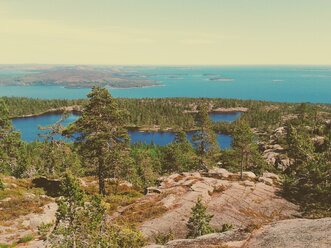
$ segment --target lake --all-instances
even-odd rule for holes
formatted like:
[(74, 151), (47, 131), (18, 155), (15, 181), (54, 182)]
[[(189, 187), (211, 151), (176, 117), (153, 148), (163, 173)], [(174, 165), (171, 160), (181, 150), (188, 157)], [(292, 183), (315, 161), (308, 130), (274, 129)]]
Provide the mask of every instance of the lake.
[[(118, 97), (136, 98), (193, 97), (234, 98), (242, 99), (265, 100), (283, 102), (302, 102), (331, 103), (331, 66), (206, 66), (184, 67), (153, 67), (134, 66), (130, 67), (121, 67), (125, 70), (139, 72), (146, 77), (146, 79), (154, 80), (163, 86), (156, 87), (121, 89), (109, 88), (113, 96)], [(0, 86), (0, 96), (19, 96), (48, 99), (55, 98), (62, 98), (70, 99), (85, 98), (90, 89), (70, 89), (59, 86)]]
[[(48, 131), (38, 129), (39, 126), (43, 126), (43, 127), (51, 125), (55, 123), (61, 119), (61, 114), (57, 113), (53, 113), (34, 117), (16, 118), (12, 120), (14, 128), (21, 132), (21, 136), (23, 141), (31, 142), (35, 140), (42, 140), (44, 139), (38, 135), (40, 134), (44, 134)], [(131, 138), (131, 144), (135, 143), (140, 142), (148, 144), (154, 143), (154, 144), (163, 146), (168, 144), (172, 142), (175, 137), (175, 133), (171, 132), (143, 132), (134, 130), (130, 130), (129, 134)], [(240, 117), (240, 113), (211, 113), (210, 116), (213, 121), (223, 121), (230, 122), (235, 120)], [(222, 149), (227, 149), (231, 147), (232, 139), (229, 135), (218, 134), (217, 139), (219, 144)], [(74, 114), (70, 114), (68, 118), (61, 125), (66, 126), (78, 119), (79, 115)], [(189, 140), (192, 140), (192, 133), (188, 133), (187, 136)], [(59, 135), (54, 138), (57, 139), (65, 139)]]

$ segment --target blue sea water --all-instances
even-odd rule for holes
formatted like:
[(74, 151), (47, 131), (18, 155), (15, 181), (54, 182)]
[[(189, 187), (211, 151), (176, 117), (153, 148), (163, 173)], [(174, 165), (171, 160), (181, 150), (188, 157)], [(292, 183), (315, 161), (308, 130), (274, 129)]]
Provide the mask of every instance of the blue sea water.
[[(44, 127), (49, 126), (55, 123), (61, 119), (61, 114), (53, 113), (34, 117), (16, 118), (12, 120), (14, 128), (21, 132), (21, 136), (22, 140), (29, 142), (36, 140), (43, 140), (44, 138), (39, 135), (44, 134), (48, 131), (38, 129), (40, 126)], [(155, 143), (154, 144), (163, 146), (168, 144), (172, 142), (175, 137), (175, 133), (169, 132), (143, 132), (130, 130), (129, 134), (131, 138), (131, 143), (133, 144), (139, 142), (147, 144)], [(227, 135), (219, 134), (217, 138), (219, 144), (222, 149), (227, 149), (231, 147), (232, 140), (231, 136)], [(68, 118), (63, 121), (62, 125), (66, 126), (75, 121), (80, 117), (74, 114), (70, 114)], [(222, 120), (223, 113), (218, 113), (218, 115), (213, 116), (219, 121), (229, 121), (229, 117), (227, 113)], [(192, 141), (192, 133), (188, 133), (188, 139)], [(65, 139), (59, 135), (58, 135), (53, 138), (58, 139)]]
[[(118, 89), (110, 88), (110, 92), (116, 97), (138, 98), (151, 97), (149, 98), (170, 97), (202, 97), (231, 98), (261, 100), (277, 101), (284, 102), (302, 102), (331, 103), (331, 66), (228, 66), (164, 67), (146, 67), (139, 66), (135, 67), (122, 67), (123, 70), (133, 71), (143, 74), (148, 79), (157, 81), (162, 86), (145, 88)], [(59, 86), (0, 86), (0, 96), (20, 96), (49, 99), (52, 98), (62, 98), (70, 99), (85, 98), (90, 89), (70, 89)]]

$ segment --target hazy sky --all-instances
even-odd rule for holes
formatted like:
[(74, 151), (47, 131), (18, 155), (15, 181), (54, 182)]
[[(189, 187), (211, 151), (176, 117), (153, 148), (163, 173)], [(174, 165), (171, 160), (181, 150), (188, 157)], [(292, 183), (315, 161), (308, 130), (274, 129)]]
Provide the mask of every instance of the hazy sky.
[(201, 64), (331, 64), (331, 0), (0, 0), (0, 64), (19, 63), (95, 64)]

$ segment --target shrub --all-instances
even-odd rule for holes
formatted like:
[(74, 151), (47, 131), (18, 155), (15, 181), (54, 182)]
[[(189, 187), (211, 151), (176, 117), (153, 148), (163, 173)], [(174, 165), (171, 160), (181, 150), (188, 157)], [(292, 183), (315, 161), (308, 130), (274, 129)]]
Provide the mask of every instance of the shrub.
[(47, 223), (49, 224), (42, 223), (42, 224), (38, 226), (38, 234), (40, 235), (40, 239), (45, 240), (46, 240), (48, 235), (50, 232), (53, 225), (53, 223)]
[(164, 245), (170, 241), (174, 239), (174, 235), (172, 231), (173, 230), (169, 230), (169, 232), (167, 233), (160, 233), (162, 232), (155, 233), (153, 237), (156, 244)]
[(233, 229), (233, 225), (232, 224), (228, 224), (226, 223), (222, 225), (220, 230), (219, 231), (220, 233), (228, 231), (232, 229)]

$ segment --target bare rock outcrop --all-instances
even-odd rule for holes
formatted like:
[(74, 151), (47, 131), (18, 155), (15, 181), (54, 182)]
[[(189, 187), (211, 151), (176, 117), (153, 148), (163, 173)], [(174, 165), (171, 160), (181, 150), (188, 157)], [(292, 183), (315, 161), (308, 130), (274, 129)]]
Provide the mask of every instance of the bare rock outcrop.
[[(236, 228), (244, 228), (253, 224), (257, 226), (277, 220), (290, 218), (294, 215), (298, 214), (298, 207), (277, 195), (278, 189), (278, 179), (277, 175), (270, 173), (266, 174), (262, 177), (257, 177), (254, 173), (246, 172), (244, 181), (239, 180), (239, 174), (229, 172), (224, 169), (219, 169), (215, 168), (204, 174), (196, 173), (190, 173), (174, 174), (170, 176), (160, 178), (158, 188), (164, 197), (160, 197), (159, 203), (166, 207), (167, 211), (159, 217), (145, 221), (141, 224), (140, 228), (144, 235), (151, 238), (156, 233), (167, 233), (170, 229), (174, 234), (175, 238), (185, 238), (187, 233), (186, 224), (191, 213), (191, 209), (199, 197), (200, 197), (207, 206), (208, 213), (215, 215), (210, 224), (215, 228), (220, 228), (222, 224), (231, 224)], [(265, 180), (258, 180), (261, 178)]]
[[(0, 226), (0, 243), (9, 244), (27, 235), (31, 235), (36, 236), (38, 232), (38, 227), (43, 224), (50, 224), (55, 223), (56, 219), (56, 212), (58, 207), (55, 202), (51, 202), (43, 206), (41, 213), (31, 213), (12, 220), (5, 226)], [(34, 240), (25, 245), (24, 243), (24, 247), (45, 247), (42, 245), (43, 241), (41, 240)]]
[(202, 236), (195, 239), (179, 239), (171, 241), (164, 245), (149, 245), (144, 248), (217, 248), (221, 247), (234, 248), (289, 248), (327, 248), (331, 247), (331, 218), (324, 218), (322, 219), (293, 219), (277, 221), (266, 225), (257, 230), (250, 231), (246, 229), (237, 229), (225, 232), (226, 233), (214, 233)]
[(295, 248), (327, 248), (331, 247), (331, 218), (325, 218), (321, 219), (294, 219), (279, 221), (275, 223), (270, 224), (263, 227), (253, 234), (251, 239), (247, 243), (243, 248), (284, 248), (288, 247)]

